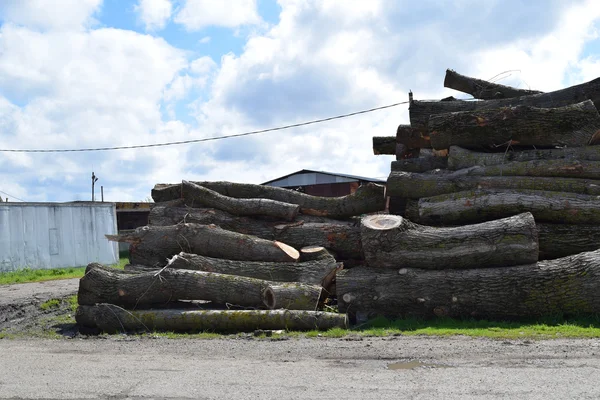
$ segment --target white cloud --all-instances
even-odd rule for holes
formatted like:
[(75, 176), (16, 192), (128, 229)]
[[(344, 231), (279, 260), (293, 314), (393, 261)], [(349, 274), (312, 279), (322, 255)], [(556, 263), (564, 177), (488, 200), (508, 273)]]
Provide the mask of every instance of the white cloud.
[(211, 41), (211, 37), (210, 36), (206, 36), (202, 38), (197, 42), (200, 44), (205, 44), (210, 42)]
[(239, 26), (257, 24), (261, 22), (261, 18), (258, 14), (256, 0), (231, 0), (227, 1), (217, 0), (184, 0), (184, 4), (174, 18), (175, 23), (182, 24), (189, 31), (197, 31), (210, 26), (220, 26), (234, 28)]
[(172, 11), (172, 5), (170, 0), (139, 0), (134, 9), (139, 15), (140, 20), (145, 24), (146, 30), (160, 30), (164, 28), (168, 20), (170, 19)]
[(88, 26), (94, 22), (92, 15), (100, 9), (103, 0), (2, 0), (0, 3), (0, 17), (6, 21), (36, 29), (47, 30), (54, 29), (63, 30), (80, 29)]

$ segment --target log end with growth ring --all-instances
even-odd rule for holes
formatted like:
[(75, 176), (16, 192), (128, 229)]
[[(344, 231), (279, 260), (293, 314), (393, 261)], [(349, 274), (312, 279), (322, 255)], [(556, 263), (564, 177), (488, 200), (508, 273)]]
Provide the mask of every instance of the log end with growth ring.
[(275, 245), (278, 247), (292, 259), (292, 260), (297, 261), (300, 259), (300, 255), (299, 251), (294, 248), (293, 247), (286, 244), (278, 241), (274, 241)]
[(383, 214), (373, 215), (367, 216), (362, 219), (362, 224), (367, 228), (375, 230), (388, 230), (395, 229), (401, 227), (404, 221), (403, 217), (397, 215)]

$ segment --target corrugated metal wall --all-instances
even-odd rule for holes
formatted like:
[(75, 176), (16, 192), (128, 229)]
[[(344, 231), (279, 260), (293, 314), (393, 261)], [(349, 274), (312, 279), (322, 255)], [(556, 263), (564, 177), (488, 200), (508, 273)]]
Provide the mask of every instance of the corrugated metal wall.
[(78, 266), (84, 266), (91, 262), (99, 262), (105, 264), (112, 264), (118, 262), (118, 244), (107, 240), (104, 235), (117, 233), (116, 213), (114, 203), (0, 203), (0, 272), (9, 271), (21, 268), (44, 269)]

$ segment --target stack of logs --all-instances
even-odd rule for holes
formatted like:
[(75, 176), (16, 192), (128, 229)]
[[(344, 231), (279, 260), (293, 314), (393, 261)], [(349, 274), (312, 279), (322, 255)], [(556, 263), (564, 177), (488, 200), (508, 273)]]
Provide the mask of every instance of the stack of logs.
[(355, 310), (368, 314), (432, 316), (533, 317), (548, 314), (599, 313), (600, 307), (600, 250), (600, 164), (600, 79), (548, 93), (513, 88), (471, 78), (447, 69), (444, 86), (468, 93), (478, 100), (470, 101), (447, 98), (440, 101), (417, 101), (410, 96), (410, 125), (399, 125), (396, 137), (373, 137), (374, 154), (396, 154), (387, 183), (387, 194), (391, 197), (390, 211), (399, 215), (378, 216), (368, 223), (386, 233), (378, 248), (370, 255), (362, 238), (368, 268), (357, 268), (338, 275), (339, 310)]
[(157, 184), (151, 193), (154, 201), (149, 217), (149, 225), (138, 229), (131, 233), (106, 236), (111, 240), (130, 243), (129, 265), (122, 271), (97, 264), (89, 265), (79, 287), (77, 320), (80, 327), (110, 332), (147, 330), (236, 332), (286, 329), (299, 330), (322, 329), (347, 326), (346, 314), (320, 311), (335, 297), (336, 275), (343, 267), (362, 263), (363, 258), (359, 227), (359, 215), (381, 212), (385, 209), (385, 187), (371, 183), (361, 186), (351, 195), (333, 198), (318, 197), (282, 188), (226, 182), (184, 182), (172, 185)]

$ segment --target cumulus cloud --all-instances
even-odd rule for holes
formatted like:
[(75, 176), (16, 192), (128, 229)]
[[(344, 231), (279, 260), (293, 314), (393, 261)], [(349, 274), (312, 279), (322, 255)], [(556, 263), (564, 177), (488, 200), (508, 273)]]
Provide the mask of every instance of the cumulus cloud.
[(88, 26), (94, 22), (93, 14), (99, 10), (103, 0), (2, 0), (0, 3), (0, 17), (5, 21), (35, 29), (47, 30), (54, 29), (64, 30), (77, 29), (81, 29)]
[(234, 28), (239, 26), (257, 24), (261, 22), (261, 18), (258, 14), (256, 0), (232, 0), (228, 1), (214, 0), (184, 0), (183, 5), (173, 20), (177, 23), (182, 25), (189, 31), (197, 31), (210, 26), (221, 26), (230, 28)]
[(172, 10), (172, 5), (170, 0), (141, 0), (135, 5), (134, 9), (138, 14), (140, 19), (144, 24), (147, 30), (151, 31), (163, 29), (171, 16)]

